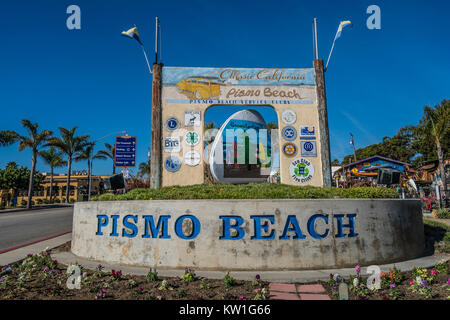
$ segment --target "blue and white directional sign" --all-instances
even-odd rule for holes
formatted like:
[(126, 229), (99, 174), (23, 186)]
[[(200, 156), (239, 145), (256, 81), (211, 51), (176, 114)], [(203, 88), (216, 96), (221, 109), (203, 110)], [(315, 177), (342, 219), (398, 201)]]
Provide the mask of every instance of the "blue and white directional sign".
[(114, 161), (116, 167), (136, 167), (136, 148), (137, 144), (136, 141), (136, 137), (128, 136), (117, 136), (116, 139), (116, 144), (115, 157)]

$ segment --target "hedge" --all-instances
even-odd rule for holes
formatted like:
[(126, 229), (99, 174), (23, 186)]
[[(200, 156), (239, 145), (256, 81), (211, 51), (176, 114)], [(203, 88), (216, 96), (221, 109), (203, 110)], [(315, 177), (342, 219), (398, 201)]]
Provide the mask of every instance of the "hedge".
[(252, 184), (232, 185), (225, 184), (205, 185), (179, 186), (174, 186), (157, 189), (144, 189), (140, 188), (131, 190), (125, 194), (116, 195), (109, 193), (91, 198), (94, 201), (131, 200), (200, 199), (315, 199), (348, 198), (370, 199), (381, 198), (399, 198), (398, 192), (394, 189), (378, 187), (361, 187), (346, 189), (327, 187), (327, 188), (307, 186), (303, 187), (280, 184), (260, 183), (261, 184), (251, 183)]

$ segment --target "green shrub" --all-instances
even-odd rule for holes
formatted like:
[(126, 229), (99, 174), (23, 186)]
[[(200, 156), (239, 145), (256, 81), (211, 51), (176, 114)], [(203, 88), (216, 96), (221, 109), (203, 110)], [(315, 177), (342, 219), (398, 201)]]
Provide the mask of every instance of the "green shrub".
[(54, 203), (60, 203), (60, 199), (58, 198), (56, 198), (51, 201)]
[(450, 219), (450, 209), (446, 208), (441, 208), (443, 209), (439, 209), (436, 214), (438, 218), (443, 219)]
[(345, 189), (329, 187), (295, 186), (279, 184), (262, 183), (258, 184), (254, 183), (238, 185), (219, 184), (209, 185), (203, 184), (188, 186), (174, 186), (157, 189), (146, 189), (140, 188), (134, 189), (124, 194), (116, 195), (109, 193), (93, 197), (92, 200), (97, 201), (130, 200), (143, 200), (190, 199), (322, 199), (345, 198), (375, 199), (388, 198), (398, 198), (398, 192), (394, 189), (378, 187), (361, 187)]
[(22, 201), (21, 199), (21, 206), (26, 206), (27, 204), (27, 200), (23, 199)]
[(36, 200), (37, 205), (38, 204), (42, 204), (43, 202), (43, 200), (39, 198), (39, 199)]

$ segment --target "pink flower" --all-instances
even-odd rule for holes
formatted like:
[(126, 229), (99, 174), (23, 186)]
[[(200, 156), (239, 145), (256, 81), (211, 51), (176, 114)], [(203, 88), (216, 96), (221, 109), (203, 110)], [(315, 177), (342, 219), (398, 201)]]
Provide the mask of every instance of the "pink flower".
[(414, 281), (411, 280), (410, 283), (411, 286), (414, 285)]
[(245, 296), (241, 296), (237, 299), (240, 300), (246, 300), (246, 297)]
[(355, 266), (355, 270), (358, 276), (359, 276), (361, 268), (361, 267), (359, 264)]
[(450, 285), (450, 278), (449, 278), (446, 283), (448, 285)]
[(430, 273), (435, 276), (436, 274), (437, 276), (437, 274), (436, 270), (432, 269), (431, 271), (430, 269)]

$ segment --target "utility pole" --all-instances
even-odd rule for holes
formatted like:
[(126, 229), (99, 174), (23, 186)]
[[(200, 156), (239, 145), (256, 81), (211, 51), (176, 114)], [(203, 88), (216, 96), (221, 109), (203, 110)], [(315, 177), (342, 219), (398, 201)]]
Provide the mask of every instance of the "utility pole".
[(351, 139), (350, 144), (352, 144), (354, 157), (354, 162), (356, 162), (357, 161), (355, 147), (354, 142), (354, 138), (352, 133), (350, 133)]
[(314, 17), (314, 32), (315, 54), (315, 60), (312, 62), (315, 70), (315, 77), (317, 98), (320, 140), (320, 148), (322, 167), (322, 173), (323, 179), (322, 183), (324, 187), (331, 187), (332, 182), (331, 163), (328, 120), (327, 111), (327, 106), (324, 69), (323, 60), (319, 59), (318, 51), (317, 32), (317, 19)]
[(153, 68), (152, 100), (151, 125), (151, 156), (150, 154), (151, 161), (151, 167), (150, 188), (154, 189), (158, 189), (161, 187), (162, 157), (161, 139), (162, 135), (162, 122), (161, 97), (162, 75), (162, 71), (163, 63), (154, 63)]
[(160, 26), (158, 17), (156, 17), (155, 40), (155, 62), (153, 65), (152, 99), (151, 126), (151, 143), (150, 160), (151, 158), (150, 167), (150, 188), (155, 189), (160, 189), (162, 182), (162, 145), (161, 141), (162, 135), (162, 103), (161, 99), (162, 79), (162, 72), (163, 64), (158, 61), (158, 52), (159, 46), (158, 35)]

